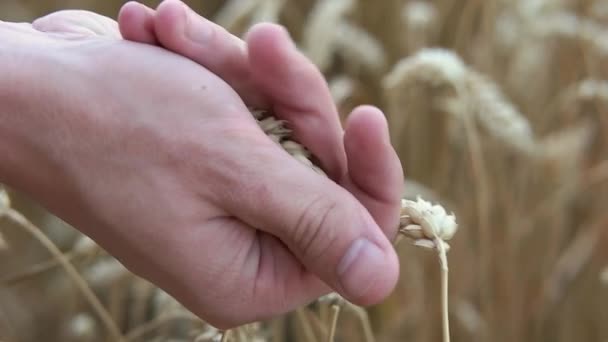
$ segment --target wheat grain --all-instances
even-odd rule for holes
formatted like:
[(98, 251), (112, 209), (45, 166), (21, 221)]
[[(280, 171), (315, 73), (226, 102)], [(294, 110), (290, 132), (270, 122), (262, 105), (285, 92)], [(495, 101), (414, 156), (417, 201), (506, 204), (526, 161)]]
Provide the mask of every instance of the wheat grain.
[(257, 121), (259, 126), (274, 142), (278, 144), (287, 152), (300, 162), (309, 167), (321, 175), (325, 175), (324, 171), (315, 165), (311, 160), (312, 155), (310, 153), (305, 147), (289, 138), (291, 130), (286, 127), (285, 122), (277, 119), (266, 111), (262, 110), (251, 110), (252, 115)]

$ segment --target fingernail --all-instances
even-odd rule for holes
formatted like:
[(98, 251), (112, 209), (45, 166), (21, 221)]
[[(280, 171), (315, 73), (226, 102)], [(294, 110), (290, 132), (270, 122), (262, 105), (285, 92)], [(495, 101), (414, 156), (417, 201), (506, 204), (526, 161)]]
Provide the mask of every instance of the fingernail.
[(347, 295), (353, 298), (363, 298), (369, 290), (376, 282), (379, 277), (379, 273), (382, 272), (382, 265), (386, 262), (385, 257), (385, 253), (375, 244), (364, 238), (359, 238), (353, 242), (340, 262), (337, 269), (338, 276), (342, 286)]
[(187, 38), (193, 42), (199, 44), (207, 44), (212, 34), (212, 23), (201, 17), (197, 17), (184, 3), (183, 8), (186, 17), (185, 24), (185, 33)]

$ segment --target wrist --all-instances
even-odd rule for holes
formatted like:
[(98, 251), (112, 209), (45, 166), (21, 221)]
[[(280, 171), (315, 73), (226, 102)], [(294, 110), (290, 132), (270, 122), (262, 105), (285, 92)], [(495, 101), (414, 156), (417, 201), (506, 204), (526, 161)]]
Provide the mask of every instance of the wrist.
[[(48, 113), (56, 111), (49, 93), (50, 76), (43, 66), (45, 62), (31, 56), (19, 56), (19, 53), (0, 51), (0, 75), (0, 140), (0, 182), (33, 195), (38, 191), (46, 191), (56, 174), (53, 170), (49, 152), (53, 145), (46, 139), (50, 125)], [(40, 82), (40, 75), (44, 75), (44, 81)]]
[(21, 69), (19, 64), (14, 57), (4, 52), (1, 57), (0, 78), (0, 106), (2, 109), (0, 112), (0, 182), (14, 186), (18, 173), (19, 166), (26, 157), (24, 153), (26, 142), (22, 141), (23, 137), (20, 126), (25, 102), (22, 97), (27, 87), (26, 82), (25, 74)]

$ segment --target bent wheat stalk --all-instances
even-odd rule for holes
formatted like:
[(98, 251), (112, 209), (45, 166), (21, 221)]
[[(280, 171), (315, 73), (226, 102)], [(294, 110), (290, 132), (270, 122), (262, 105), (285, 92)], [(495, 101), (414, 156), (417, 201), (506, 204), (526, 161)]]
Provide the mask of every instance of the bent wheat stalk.
[(450, 338), (449, 333), (448, 290), (448, 271), (447, 252), (450, 246), (446, 241), (452, 238), (457, 229), (457, 225), (453, 214), (448, 215), (443, 207), (439, 205), (434, 205), (418, 197), (417, 201), (403, 199), (400, 221), (400, 233), (404, 236), (413, 240), (415, 245), (426, 248), (434, 249), (438, 252), (441, 268), (441, 291), (442, 313), (443, 337), (443, 342), (449, 342)]
[[(417, 201), (402, 199), (399, 229), (400, 236), (396, 239), (396, 245), (403, 236), (409, 239), (417, 246), (437, 250), (441, 267), (441, 283), (443, 342), (450, 342), (448, 311), (448, 271), (447, 252), (450, 247), (446, 241), (450, 240), (458, 229), (454, 214), (447, 214), (442, 206), (428, 202), (418, 197)], [(326, 175), (312, 160), (312, 155), (303, 145), (291, 140), (291, 132), (287, 127), (285, 122), (277, 119), (270, 112), (262, 110), (250, 110), (253, 116), (264, 133), (298, 161), (311, 168), (321, 175)], [(329, 341), (333, 341), (333, 334), (340, 310), (337, 303), (346, 301), (336, 294), (330, 294), (328, 298), (334, 303), (332, 307), (333, 311)]]

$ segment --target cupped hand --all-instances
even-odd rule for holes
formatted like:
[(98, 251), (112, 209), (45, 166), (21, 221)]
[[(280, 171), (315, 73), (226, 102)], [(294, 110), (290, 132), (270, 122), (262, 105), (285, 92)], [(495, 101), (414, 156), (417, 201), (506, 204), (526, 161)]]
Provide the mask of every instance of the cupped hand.
[[(352, 112), (344, 134), (322, 77), (293, 45), (287, 35), (276, 26), (262, 25), (250, 32), (246, 46), (227, 33), (200, 18), (192, 17), (181, 24), (211, 25), (214, 46), (198, 48), (219, 54), (217, 65), (206, 63), (208, 55), (175, 51), (208, 67), (213, 73), (186, 59), (155, 47), (122, 41), (89, 28), (90, 20), (64, 21), (75, 12), (60, 12), (34, 22), (33, 26), (2, 23), (0, 36), (10, 43), (3, 47), (12, 54), (34, 56), (32, 70), (48, 73), (41, 83), (33, 71), (26, 74), (39, 96), (28, 100), (26, 111), (37, 114), (36, 127), (45, 133), (33, 137), (25, 126), (19, 137), (27, 142), (27, 155), (37, 158), (17, 158), (21, 167), (34, 159), (49, 172), (30, 183), (16, 175), (5, 177), (34, 196), (54, 212), (90, 236), (133, 271), (166, 290), (197, 315), (221, 328), (279, 315), (302, 305), (333, 288), (350, 300), (360, 305), (374, 304), (389, 295), (398, 276), (398, 260), (386, 235), (394, 234), (400, 177), (381, 112), (366, 106)], [(270, 107), (280, 116), (291, 122), (298, 138), (316, 154), (333, 179), (324, 178), (298, 163), (264, 135), (250, 115), (241, 97), (250, 105)], [(157, 25), (169, 25), (169, 39), (180, 39), (179, 22), (158, 20), (176, 10), (178, 2), (168, 1), (156, 12), (123, 12), (123, 18), (144, 13), (142, 32), (150, 32), (150, 18)], [(179, 43), (173, 50), (197, 47)]]
[(403, 183), (403, 171), (399, 160), (390, 142), (386, 120), (379, 109), (369, 106), (358, 107), (347, 117), (346, 130), (342, 128), (337, 111), (324, 78), (317, 68), (300, 52), (295, 48), (286, 30), (279, 25), (260, 24), (251, 28), (244, 41), (212, 22), (198, 15), (179, 0), (164, 0), (155, 11), (137, 2), (129, 2), (122, 8), (119, 17), (119, 27), (125, 39), (143, 43), (159, 45), (195, 61), (217, 75), (231, 85), (249, 106), (270, 109), (279, 117), (290, 123), (296, 137), (319, 158), (323, 168), (331, 178), (348, 190), (367, 208), (390, 239), (396, 234)]

